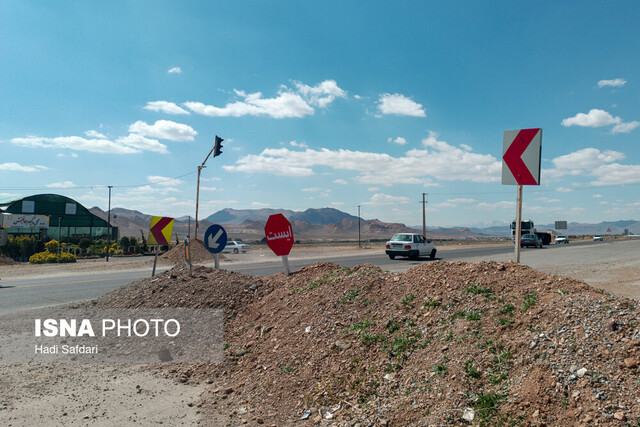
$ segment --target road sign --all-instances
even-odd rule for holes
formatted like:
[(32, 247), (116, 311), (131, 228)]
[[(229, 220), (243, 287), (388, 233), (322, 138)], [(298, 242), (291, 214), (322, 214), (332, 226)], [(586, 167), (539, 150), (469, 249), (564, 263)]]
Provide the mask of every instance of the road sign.
[(555, 229), (558, 230), (566, 230), (567, 228), (567, 221), (555, 221)]
[(204, 235), (204, 242), (206, 249), (210, 252), (214, 254), (220, 253), (225, 247), (227, 243), (227, 234), (224, 228), (217, 224), (212, 224), (206, 231)]
[(509, 185), (540, 185), (541, 140), (542, 130), (541, 128), (530, 129), (512, 130), (504, 131), (503, 138), (502, 184)]
[(172, 230), (174, 222), (174, 218), (154, 216), (152, 218), (149, 232), (148, 243), (152, 245), (169, 246), (169, 241), (171, 237)]
[(269, 248), (278, 256), (286, 256), (289, 254), (294, 242), (294, 240), (291, 223), (281, 214), (276, 214), (269, 216), (265, 226), (265, 235)]

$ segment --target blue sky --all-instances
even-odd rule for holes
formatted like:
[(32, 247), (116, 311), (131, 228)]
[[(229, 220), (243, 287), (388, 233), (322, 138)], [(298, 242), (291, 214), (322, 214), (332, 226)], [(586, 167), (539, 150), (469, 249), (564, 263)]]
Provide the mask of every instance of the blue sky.
[(506, 222), (515, 217), (516, 186), (501, 185), (503, 130), (542, 127), (542, 185), (524, 187), (524, 216), (540, 223), (562, 220), (585, 222), (640, 218), (640, 64), (639, 9), (636, 2), (569, 1), (565, 2), (389, 1), (175, 1), (53, 2), (0, 0), (0, 201), (46, 192), (65, 194), (88, 206), (107, 207), (107, 185), (113, 185), (112, 205), (164, 216), (195, 215), (196, 169), (212, 148), (215, 134), (225, 139), (222, 156), (209, 159), (201, 177), (200, 218), (226, 207), (240, 209), (268, 207), (298, 210), (331, 206), (356, 215), (359, 204), (363, 217), (420, 225), (422, 192), (428, 193), (427, 223), (434, 226), (467, 226)]

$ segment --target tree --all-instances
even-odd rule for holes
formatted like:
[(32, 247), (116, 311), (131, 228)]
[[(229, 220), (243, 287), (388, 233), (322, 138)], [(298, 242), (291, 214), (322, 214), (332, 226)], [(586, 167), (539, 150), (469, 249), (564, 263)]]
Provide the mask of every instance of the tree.
[(131, 245), (130, 239), (126, 236), (123, 236), (120, 240), (120, 245), (122, 249), (123, 253), (125, 253), (125, 254), (129, 253), (129, 249)]

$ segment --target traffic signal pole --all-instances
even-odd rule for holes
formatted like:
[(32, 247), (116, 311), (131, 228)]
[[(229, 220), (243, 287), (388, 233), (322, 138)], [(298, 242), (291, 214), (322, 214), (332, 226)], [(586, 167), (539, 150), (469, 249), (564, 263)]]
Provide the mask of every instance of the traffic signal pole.
[(197, 181), (196, 209), (195, 216), (195, 240), (198, 240), (198, 221), (199, 199), (199, 194), (200, 180), (201, 170), (205, 167), (205, 163), (213, 152), (215, 157), (221, 154), (222, 142), (224, 140), (216, 135), (215, 139), (214, 146), (208, 154), (200, 166), (198, 166)]

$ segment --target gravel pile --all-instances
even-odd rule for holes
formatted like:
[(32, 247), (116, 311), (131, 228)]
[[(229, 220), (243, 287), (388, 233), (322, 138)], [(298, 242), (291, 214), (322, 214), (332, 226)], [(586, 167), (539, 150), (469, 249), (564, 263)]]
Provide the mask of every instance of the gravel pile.
[(3, 254), (0, 254), (0, 265), (15, 265), (19, 263), (15, 261), (12, 258), (8, 257)]
[[(208, 251), (202, 242), (198, 240), (194, 240), (190, 242), (190, 255), (192, 264), (197, 263), (206, 263), (214, 261), (214, 255)], [(186, 264), (185, 257), (185, 246), (183, 241), (176, 246), (158, 258), (177, 264)], [(220, 260), (226, 260), (223, 254), (219, 254)]]
[(277, 425), (331, 423), (338, 425), (411, 425), (470, 424), (573, 425), (577, 423), (596, 423), (600, 425), (640, 424), (640, 308), (637, 301), (607, 295), (576, 280), (544, 274), (510, 263), (450, 263), (429, 262), (403, 273), (388, 273), (370, 264), (348, 269), (329, 263), (317, 263), (286, 277), (280, 273), (265, 279), (198, 267), (193, 280), (179, 266), (157, 278), (138, 282), (97, 300), (101, 306), (138, 307), (227, 307), (225, 365), (172, 365), (163, 372), (185, 382), (212, 384), (200, 404), (204, 412), (228, 420), (229, 425), (250, 424)]

